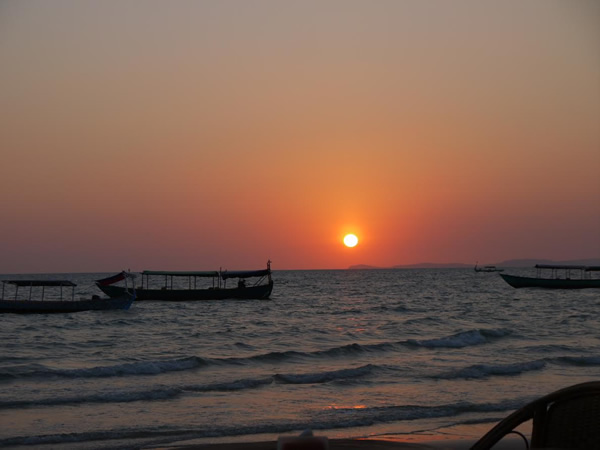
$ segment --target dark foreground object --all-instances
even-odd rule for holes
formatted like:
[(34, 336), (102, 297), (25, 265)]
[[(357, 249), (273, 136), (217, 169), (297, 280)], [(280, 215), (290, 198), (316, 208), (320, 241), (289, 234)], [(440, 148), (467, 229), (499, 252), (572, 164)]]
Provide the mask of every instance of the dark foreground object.
[(594, 381), (575, 385), (556, 391), (526, 405), (513, 413), (501, 421), (472, 446), (470, 450), (489, 450), (505, 436), (513, 431), (516, 427), (525, 422), (532, 419), (531, 448), (576, 449), (600, 449), (600, 381)]

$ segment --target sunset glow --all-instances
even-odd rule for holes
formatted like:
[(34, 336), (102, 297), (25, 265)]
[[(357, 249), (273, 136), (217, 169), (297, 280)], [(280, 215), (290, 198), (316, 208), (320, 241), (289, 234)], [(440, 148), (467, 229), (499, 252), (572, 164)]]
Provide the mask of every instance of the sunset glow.
[[(0, 255), (0, 273), (166, 269), (188, 270), (261, 267), (271, 258), (274, 269), (328, 269), (363, 264), (383, 267), (421, 262), (494, 263), (513, 258), (578, 259), (600, 256), (600, 182), (600, 35), (598, 2), (519, 2), (518, 15), (512, 2), (395, 2), (235, 2), (143, 2), (8, 1), (0, 3), (0, 129), (2, 156), (0, 167)], [(362, 240), (351, 252), (340, 241), (349, 232)]]

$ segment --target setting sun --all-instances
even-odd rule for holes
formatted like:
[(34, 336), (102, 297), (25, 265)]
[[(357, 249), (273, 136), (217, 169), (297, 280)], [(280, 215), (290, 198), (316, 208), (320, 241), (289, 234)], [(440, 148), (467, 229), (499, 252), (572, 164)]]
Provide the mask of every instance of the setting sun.
[(356, 235), (352, 234), (347, 234), (344, 238), (343, 240), (344, 244), (348, 247), (354, 247), (357, 245), (358, 241), (358, 239)]

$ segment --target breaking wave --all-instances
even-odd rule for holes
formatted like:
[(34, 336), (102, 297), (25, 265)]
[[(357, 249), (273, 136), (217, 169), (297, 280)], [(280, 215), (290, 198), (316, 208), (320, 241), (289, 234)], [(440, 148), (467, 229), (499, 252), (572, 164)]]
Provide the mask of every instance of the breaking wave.
[(182, 371), (200, 368), (209, 364), (207, 359), (196, 357), (189, 357), (180, 359), (149, 361), (144, 361), (106, 366), (98, 366), (89, 368), (69, 369), (58, 369), (50, 368), (40, 364), (20, 366), (16, 366), (9, 368), (4, 368), (0, 374), (0, 379), (57, 377), (70, 378), (98, 378), (115, 377), (133, 375), (155, 375), (168, 372)]
[(600, 356), (565, 356), (556, 358), (556, 361), (560, 363), (565, 364), (579, 366), (595, 366), (600, 365)]
[(479, 379), (494, 376), (507, 376), (518, 375), (525, 372), (540, 370), (546, 366), (546, 362), (537, 360), (529, 362), (499, 365), (478, 364), (454, 371), (448, 372), (432, 378), (449, 379), (457, 379), (461, 378), (468, 379)]
[(384, 342), (368, 344), (362, 344), (354, 343), (322, 350), (304, 352), (292, 350), (283, 352), (271, 352), (243, 357), (217, 358), (208, 358), (193, 356), (182, 358), (151, 361), (142, 361), (115, 365), (73, 369), (60, 369), (50, 368), (40, 364), (22, 365), (2, 368), (0, 379), (59, 377), (68, 378), (98, 378), (153, 375), (171, 372), (194, 370), (213, 365), (233, 364), (240, 365), (252, 363), (277, 362), (351, 356), (365, 353), (399, 351), (406, 347), (437, 348), (460, 348), (484, 344), (496, 339), (509, 335), (510, 331), (502, 330), (494, 330), (479, 329), (462, 332), (441, 338), (423, 340), (410, 340), (395, 342)]
[(460, 348), (479, 345), (487, 343), (495, 339), (501, 338), (510, 334), (510, 331), (502, 329), (495, 330), (481, 329), (476, 329), (454, 334), (446, 337), (434, 339), (422, 340), (408, 340), (407, 343), (413, 346), (431, 348)]
[(197, 385), (169, 386), (160, 386), (154, 389), (134, 391), (129, 389), (125, 391), (110, 391), (88, 395), (58, 397), (24, 400), (8, 400), (0, 401), (0, 409), (4, 408), (50, 406), (72, 404), (95, 403), (124, 403), (128, 402), (162, 400), (175, 398), (190, 392), (238, 391), (258, 388), (275, 383), (300, 385), (305, 384), (319, 384), (363, 377), (370, 374), (376, 370), (377, 366), (369, 364), (360, 367), (312, 373), (298, 374), (275, 374), (267, 377), (257, 378), (240, 379), (227, 382)]

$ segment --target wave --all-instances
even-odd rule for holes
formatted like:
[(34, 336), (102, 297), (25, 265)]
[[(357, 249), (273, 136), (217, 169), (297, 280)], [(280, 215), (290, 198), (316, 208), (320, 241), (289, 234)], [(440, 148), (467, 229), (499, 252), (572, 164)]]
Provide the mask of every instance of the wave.
[(114, 377), (132, 375), (155, 375), (168, 372), (181, 371), (200, 368), (209, 364), (209, 360), (194, 356), (183, 358), (170, 360), (144, 361), (107, 366), (98, 366), (89, 368), (71, 369), (58, 369), (50, 368), (40, 364), (22, 365), (5, 368), (0, 373), (0, 379), (61, 377), (62, 378), (99, 378)]
[(489, 364), (477, 364), (453, 371), (445, 372), (438, 375), (431, 376), (431, 378), (438, 379), (478, 379), (487, 378), (493, 376), (509, 376), (518, 375), (527, 372), (541, 370), (545, 368), (548, 363), (556, 363), (565, 365), (582, 366), (596, 366), (600, 365), (600, 356), (559, 356), (561, 357), (548, 358), (526, 362), (493, 365)]
[[(311, 419), (279, 421), (249, 425), (240, 424), (190, 428), (177, 428), (171, 427), (158, 430), (154, 428), (127, 428), (105, 431), (29, 436), (20, 436), (1, 439), (0, 446), (34, 445), (72, 443), (80, 443), (96, 441), (96, 443), (121, 440), (127, 440), (127, 447), (124, 443), (122, 448), (130, 448), (135, 445), (134, 440), (145, 440), (144, 445), (148, 446), (186, 440), (218, 437), (245, 436), (259, 434), (278, 434), (308, 429), (315, 430), (325, 430), (351, 428), (402, 421), (448, 417), (454, 420), (456, 416), (465, 413), (479, 413), (502, 412), (513, 410), (524, 404), (523, 399), (479, 404), (465, 402), (428, 406), (407, 405), (361, 408), (332, 408), (322, 411)], [(110, 444), (110, 448), (119, 448), (119, 446)]]
[(0, 379), (37, 378), (59, 377), (64, 378), (99, 378), (144, 375), (154, 375), (171, 372), (193, 370), (209, 366), (230, 364), (239, 365), (255, 362), (278, 362), (291, 361), (295, 359), (318, 358), (329, 358), (337, 356), (344, 356), (373, 351), (382, 351), (393, 347), (393, 343), (366, 344), (351, 344), (324, 350), (309, 352), (288, 351), (284, 352), (272, 352), (245, 357), (217, 358), (204, 358), (194, 356), (170, 360), (146, 361), (106, 366), (98, 366), (89, 368), (73, 369), (60, 369), (50, 368), (40, 364), (20, 365), (2, 368)]
[(408, 340), (406, 343), (413, 346), (429, 348), (460, 348), (484, 344), (496, 339), (501, 338), (510, 334), (510, 331), (502, 329), (475, 329), (454, 334), (446, 337), (434, 339), (422, 340)]
[(600, 365), (600, 356), (565, 356), (554, 358), (554, 360), (559, 363), (577, 366), (595, 366)]
[(89, 368), (71, 369), (60, 369), (50, 368), (40, 364), (20, 365), (2, 368), (0, 372), (0, 380), (24, 378), (46, 378), (51, 377), (74, 378), (99, 378), (131, 376), (156, 375), (171, 372), (194, 370), (208, 366), (230, 364), (241, 365), (258, 362), (281, 362), (299, 360), (352, 356), (365, 353), (376, 352), (396, 351), (402, 346), (432, 348), (460, 348), (487, 343), (493, 340), (511, 334), (505, 330), (494, 330), (478, 329), (467, 331), (436, 339), (422, 340), (415, 340), (411, 339), (398, 342), (384, 342), (368, 344), (361, 344), (355, 343), (309, 352), (291, 350), (282, 352), (271, 352), (243, 357), (213, 358), (205, 358), (197, 356), (193, 356), (168, 360), (144, 361), (106, 366), (98, 366)]
[(478, 364), (454, 371), (448, 372), (433, 377), (431, 378), (446, 379), (457, 379), (461, 378), (468, 379), (479, 379), (494, 376), (511, 376), (518, 375), (525, 372), (534, 371), (543, 369), (547, 364), (543, 361), (538, 360), (529, 362), (498, 365)]
[(401, 346), (435, 348), (459, 348), (487, 343), (511, 334), (510, 330), (500, 329), (477, 329), (458, 333), (448, 336), (436, 339), (422, 340), (417, 340), (411, 339), (403, 341), (393, 342), (384, 342), (369, 344), (362, 344), (354, 343), (336, 347), (325, 350), (319, 350), (311, 352), (285, 351), (287, 352), (272, 352), (265, 354), (257, 355), (246, 358), (229, 358), (228, 361), (240, 362), (244, 360), (270, 361), (274, 360), (279, 361), (296, 358), (327, 357), (345, 356), (369, 352), (392, 351), (397, 349)]
[(367, 375), (373, 372), (376, 366), (370, 364), (359, 367), (348, 369), (308, 374), (288, 374), (290, 375), (279, 374), (275, 375), (274, 379), (279, 382), (290, 384), (313, 384), (324, 383), (332, 381), (348, 379), (353, 379)]
[(73, 404), (96, 403), (123, 403), (141, 401), (148, 401), (172, 399), (190, 392), (200, 393), (205, 392), (224, 392), (254, 389), (273, 384), (292, 384), (296, 385), (309, 384), (321, 384), (341, 380), (356, 379), (370, 374), (379, 367), (370, 364), (359, 367), (313, 373), (297, 374), (276, 374), (260, 378), (241, 379), (228, 382), (216, 383), (202, 385), (162, 386), (153, 389), (134, 391), (115, 391), (68, 397), (58, 397), (22, 400), (0, 400), (0, 409), (36, 407), (44, 406), (46, 407)]
[(245, 357), (237, 357), (218, 359), (211, 360), (216, 363), (231, 363), (242, 364), (250, 362), (280, 362), (305, 359), (339, 357), (355, 355), (368, 352), (372, 352), (392, 350), (396, 347), (396, 343), (390, 342), (383, 342), (372, 344), (362, 344), (354, 343), (330, 348), (323, 350), (317, 350), (310, 352), (304, 352), (291, 350), (283, 352), (272, 352)]
[(0, 401), (0, 409), (17, 408), (44, 407), (85, 404), (92, 403), (125, 403), (139, 401), (165, 400), (177, 397), (184, 392), (184, 388), (163, 387), (144, 391), (114, 391), (94, 394), (69, 397), (58, 397), (23, 400), (4, 400)]

